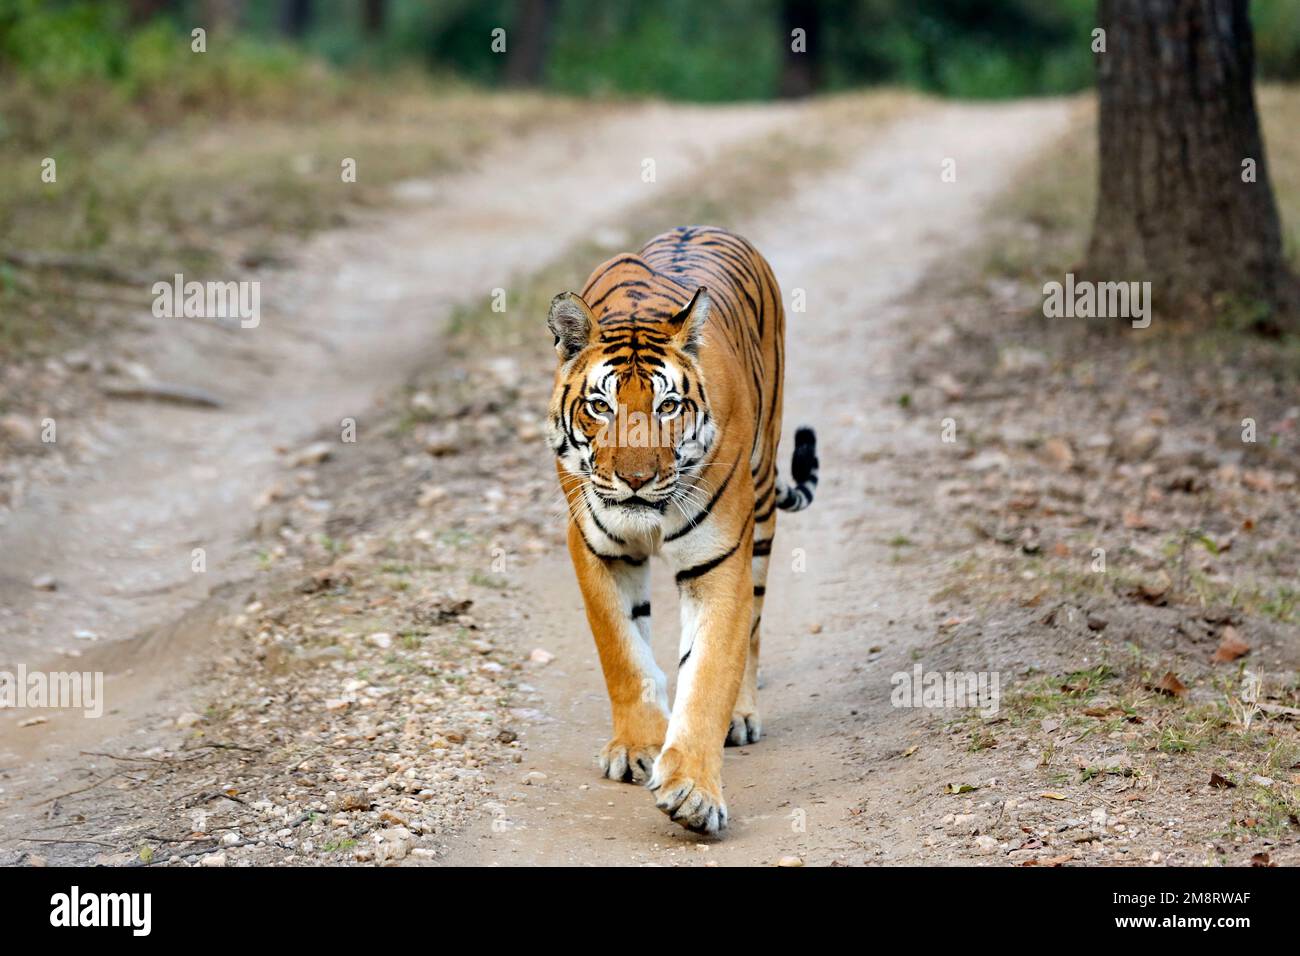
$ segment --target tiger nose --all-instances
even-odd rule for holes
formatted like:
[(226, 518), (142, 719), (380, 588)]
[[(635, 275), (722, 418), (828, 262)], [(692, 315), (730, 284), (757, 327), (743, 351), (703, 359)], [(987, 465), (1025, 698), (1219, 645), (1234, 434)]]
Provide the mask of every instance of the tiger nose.
[(628, 472), (617, 471), (618, 477), (622, 479), (633, 491), (636, 491), (656, 476), (657, 472), (642, 469)]

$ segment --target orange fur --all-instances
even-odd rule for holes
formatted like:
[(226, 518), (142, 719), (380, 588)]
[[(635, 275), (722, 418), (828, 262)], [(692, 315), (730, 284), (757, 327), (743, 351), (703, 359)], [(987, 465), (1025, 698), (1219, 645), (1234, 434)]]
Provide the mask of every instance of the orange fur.
[[(649, 783), (660, 807), (685, 826), (715, 833), (727, 823), (720, 778), (724, 743), (756, 743), (761, 733), (757, 704), (759, 628), (776, 508), (799, 508), (810, 502), (817, 475), (810, 434), (798, 487), (783, 487), (777, 479), (776, 454), (781, 430), (784, 316), (779, 289), (767, 263), (747, 241), (720, 229), (688, 226), (652, 239), (639, 253), (616, 256), (595, 269), (581, 293), (556, 296), (549, 319), (560, 359), (548, 426), (559, 478), (570, 509), (569, 547), (604, 672), (613, 718), (613, 737), (601, 752), (601, 769), (611, 777)], [(675, 574), (682, 601), (682, 632), (676, 701), (669, 713), (664, 678), (649, 648), (648, 558), (661, 555)]]

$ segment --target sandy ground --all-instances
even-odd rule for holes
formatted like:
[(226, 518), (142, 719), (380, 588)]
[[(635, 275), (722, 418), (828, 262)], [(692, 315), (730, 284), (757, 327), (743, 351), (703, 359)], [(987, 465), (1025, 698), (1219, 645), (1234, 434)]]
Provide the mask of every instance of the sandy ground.
[[(654, 157), (659, 186), (685, 182), (693, 168), (728, 144), (772, 131), (793, 118), (789, 111), (738, 108), (718, 110), (647, 107), (579, 129), (537, 134), (486, 156), (472, 171), (436, 181), (404, 183), (395, 191), (406, 207), (355, 229), (324, 234), (305, 248), (295, 271), (260, 274), (263, 316), (258, 328), (222, 330), (176, 319), (160, 319), (144, 334), (117, 344), (125, 353), (142, 355), (153, 378), (200, 387), (226, 403), (216, 411), (119, 402), (105, 420), (83, 422), (93, 454), (58, 480), (29, 487), (21, 507), (0, 517), (0, 667), (99, 669), (150, 681), (149, 694), (176, 688), (178, 669), (205, 650), (178, 639), (140, 645), (247, 568), (248, 537), (258, 498), (292, 491), (273, 486), (281, 467), (321, 427), (341, 435), (343, 419), (353, 419), (362, 433), (375, 418), (369, 413), (423, 364), (438, 362), (437, 332), (456, 306), (488, 297), (646, 195), (641, 162)], [(29, 754), (34, 735), (15, 731), (16, 715), (0, 715), (0, 748)], [(68, 726), (81, 743), (123, 725), (112, 717), (99, 728)], [(110, 676), (109, 692), (119, 700), (138, 696)], [(41, 575), (55, 578), (57, 591), (37, 590), (29, 583)], [(65, 717), (54, 713), (44, 743), (55, 741)], [(203, 548), (206, 572), (194, 573), (194, 548)]]
[[(926, 271), (962, 249), (960, 237), (977, 233), (982, 203), (1011, 182), (1019, 163), (1063, 128), (1069, 112), (1063, 103), (1001, 107), (944, 107), (890, 127), (848, 165), (815, 181), (741, 230), (767, 255), (788, 298), (796, 287), (807, 291), (808, 311), (788, 318), (787, 431), (804, 422), (818, 427), (822, 479), (813, 508), (780, 519), (764, 620), (762, 711), (765, 737), (757, 745), (727, 750), (723, 781), (732, 820), (726, 839), (704, 842), (667, 821), (642, 789), (601, 780), (592, 773), (592, 756), (608, 735), (608, 706), (576, 587), (562, 552), (530, 569), (521, 597), (539, 631), (528, 638), (557, 658), (534, 678), (549, 718), (528, 730), (525, 767), (548, 775), (541, 795), (517, 802), (449, 851), (449, 863), (620, 865), (646, 863), (770, 864), (791, 856), (813, 864), (907, 861), (918, 848), (908, 807), (917, 778), (896, 756), (917, 739), (917, 724), (889, 704), (889, 676), (910, 666), (909, 650), (935, 632), (926, 574), (891, 566), (887, 538), (910, 529), (907, 492), (884, 460), (916, 443), (937, 442), (939, 429), (921, 430), (897, 411), (901, 301)], [(655, 577), (656, 643), (662, 659), (675, 647), (676, 597), (669, 580)], [(855, 819), (864, 804), (885, 824), (867, 831)], [(944, 159), (957, 159), (957, 182), (940, 181)], [(805, 572), (791, 571), (797, 550), (806, 555)]]
[[(966, 670), (1026, 664), (1091, 666), (1021, 608), (967, 639), (950, 602), (935, 597), (967, 543), (920, 466), (938, 451), (943, 418), (899, 407), (911, 382), (914, 340), (931, 324), (918, 291), (979, 242), (989, 202), (1070, 122), (1071, 104), (1051, 100), (1002, 105), (921, 105), (901, 120), (850, 135), (843, 162), (799, 177), (791, 195), (768, 202), (738, 227), (769, 257), (787, 298), (804, 289), (808, 310), (789, 315), (786, 423), (818, 428), (822, 480), (812, 509), (780, 518), (765, 610), (760, 743), (727, 751), (723, 780), (732, 823), (723, 839), (704, 840), (667, 821), (644, 789), (599, 778), (593, 756), (608, 736), (608, 702), (562, 538), (552, 467), (535, 428), (549, 391), (549, 339), (515, 350), (447, 362), (436, 330), (450, 310), (543, 265), (595, 229), (641, 239), (632, 212), (646, 199), (640, 159), (655, 157), (661, 184), (689, 183), (693, 167), (730, 145), (801, 127), (798, 110), (653, 108), (583, 134), (552, 130), (489, 157), (475, 173), (406, 189), (410, 207), (310, 244), (265, 323), (254, 363), (224, 344), (203, 383), (229, 400), (222, 412), (128, 409), (112, 424), (118, 447), (149, 453), (106, 455), (95, 471), (32, 494), (4, 531), (24, 546), (5, 549), (0, 575), (14, 582), (53, 572), (59, 592), (16, 592), (0, 652), (5, 660), (65, 647), (78, 626), (102, 633), (79, 658), (107, 668), (118, 711), (105, 722), (54, 714), (39, 728), (0, 720), (0, 861), (137, 862), (145, 844), (154, 862), (638, 865), (1090, 862), (1137, 861), (1127, 835), (1141, 825), (1172, 862), (1201, 862), (1202, 844), (1182, 838), (1181, 797), (1143, 778), (1152, 820), (1133, 819), (1129, 793), (1047, 782), (1028, 753), (978, 750), (933, 712), (891, 706), (891, 677), (914, 666)], [(334, 449), (328, 463), (294, 462), (294, 452), (350, 414), (373, 436), (424, 395), (426, 424)], [(655, 643), (664, 661), (675, 646), (676, 597), (663, 574), (655, 575)], [(281, 549), (288, 576), (248, 581), (251, 551)], [(194, 542), (207, 542), (210, 570), (201, 583), (187, 572)], [(195, 346), (158, 357), (160, 370), (193, 364)], [(227, 815), (187, 834), (196, 805)], [(322, 549), (317, 532), (353, 543), (342, 557)], [(113, 562), (70, 541), (114, 541)], [(175, 714), (208, 703), (207, 717), (178, 729)], [(921, 543), (923, 558), (899, 561), (900, 539)], [(203, 666), (219, 680), (196, 689), (187, 673)], [(499, 545), (512, 556), (507, 570), (488, 566)], [(281, 489), (267, 509), (252, 504), (267, 487)]]

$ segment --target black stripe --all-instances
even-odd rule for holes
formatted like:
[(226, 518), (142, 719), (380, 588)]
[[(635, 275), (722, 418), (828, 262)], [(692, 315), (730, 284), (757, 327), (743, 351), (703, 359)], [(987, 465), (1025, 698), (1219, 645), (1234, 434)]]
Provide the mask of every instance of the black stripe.
[(758, 597), (764, 596), (766, 591), (765, 586), (754, 586), (753, 591), (753, 596)]
[(594, 510), (588, 504), (587, 513), (599, 531), (612, 541), (618, 544), (626, 544), (625, 540), (608, 531), (595, 515)]
[(725, 480), (704, 508), (691, 518), (684, 526), (673, 533), (664, 537), (664, 543), (678, 539), (696, 528), (708, 516), (727, 488), (729, 483), (737, 468), (740, 459), (736, 460), (733, 464)]
[(735, 553), (741, 542), (737, 541), (727, 552), (713, 559), (678, 572), (674, 578), (678, 584), (701, 576), (708, 573), (720, 565)]
[(752, 552), (753, 556), (763, 556), (770, 555), (772, 548), (773, 539), (769, 539), (754, 540)]
[(595, 548), (587, 538), (579, 525), (578, 529), (583, 541), (590, 553), (604, 561), (608, 562), (615, 561), (622, 561), (632, 566), (639, 566), (645, 563), (645, 558), (637, 558), (627, 555), (612, 555), (603, 553)]
[(649, 601), (639, 603), (633, 606), (631, 613), (633, 619), (650, 616), (651, 612), (651, 606)]

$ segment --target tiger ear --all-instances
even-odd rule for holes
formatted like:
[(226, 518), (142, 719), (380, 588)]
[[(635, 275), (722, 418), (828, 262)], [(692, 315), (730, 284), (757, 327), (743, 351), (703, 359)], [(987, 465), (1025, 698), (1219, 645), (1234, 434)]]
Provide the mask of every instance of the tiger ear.
[(562, 361), (570, 360), (588, 345), (594, 320), (591, 310), (579, 295), (566, 291), (554, 297), (551, 303), (547, 321), (548, 327), (555, 338), (555, 348)]
[(669, 321), (674, 330), (673, 345), (690, 355), (697, 356), (703, 334), (703, 330), (711, 309), (711, 300), (705, 287), (699, 287), (688, 304)]

